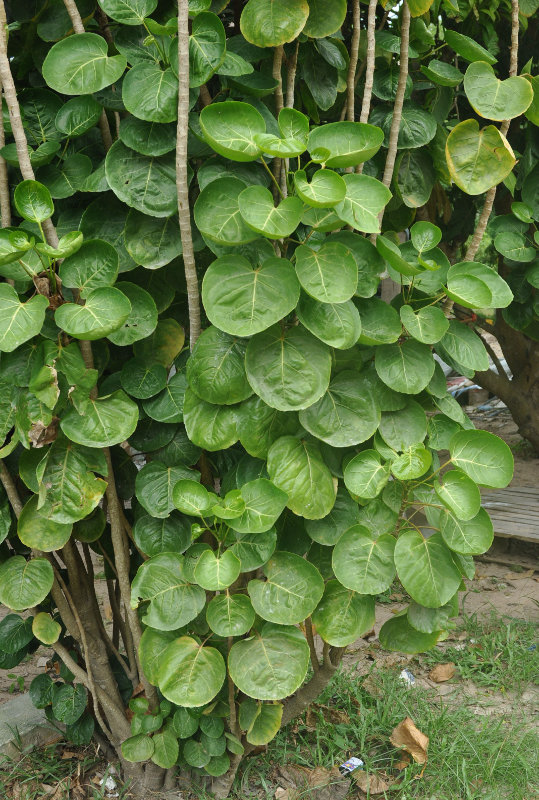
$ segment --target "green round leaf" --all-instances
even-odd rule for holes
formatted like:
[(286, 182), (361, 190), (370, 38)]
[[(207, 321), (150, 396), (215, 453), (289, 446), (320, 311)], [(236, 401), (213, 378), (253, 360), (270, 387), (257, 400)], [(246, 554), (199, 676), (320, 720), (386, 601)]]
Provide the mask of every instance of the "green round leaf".
[(42, 643), (48, 645), (54, 645), (58, 640), (62, 630), (61, 625), (48, 614), (44, 612), (40, 612), (35, 617), (32, 624), (32, 634)]
[(351, 300), (341, 303), (321, 303), (306, 294), (302, 294), (296, 312), (299, 320), (313, 335), (330, 346), (340, 349), (348, 349), (356, 343), (361, 333), (361, 319), (357, 309)]
[(326, 585), (323, 597), (318, 606), (312, 615), (312, 621), (318, 633), (324, 641), (335, 647), (345, 647), (373, 628), (375, 619), (375, 607), (374, 598), (367, 596), (362, 596), (344, 587), (336, 580), (330, 580)]
[(341, 303), (351, 298), (355, 293), (358, 279), (357, 264), (351, 252), (342, 243), (327, 241), (317, 251), (306, 245), (301, 245), (295, 250), (296, 260), (296, 273), (302, 286), (308, 294), (323, 303)]
[(220, 690), (225, 678), (226, 670), (223, 658), (219, 651), (212, 647), (204, 647), (189, 636), (182, 636), (171, 643), (162, 656), (159, 672), (159, 687), (163, 695), (169, 700), (179, 706), (192, 707), (202, 706), (210, 702)]
[(239, 533), (260, 533), (270, 530), (286, 506), (287, 500), (287, 495), (265, 478), (258, 478), (241, 485), (241, 497), (244, 502), (244, 509), (240, 516), (228, 521), (230, 528)]
[(393, 557), (395, 546), (395, 540), (390, 534), (383, 534), (375, 538), (367, 528), (359, 524), (351, 527), (340, 538), (333, 550), (332, 563), (333, 570), (338, 581), (347, 588), (364, 595), (375, 594), (385, 591), (391, 584), (395, 575), (395, 565)]
[(115, 247), (119, 258), (119, 268), (121, 272), (134, 269), (135, 263), (125, 248), (124, 235), (128, 208), (109, 192), (90, 205), (83, 214), (80, 223), (80, 229), (86, 239), (98, 238), (106, 241)]
[(262, 398), (269, 406), (284, 411), (298, 410), (310, 406), (320, 398), (329, 385), (330, 369), (330, 354), (328, 348), (304, 329), (296, 326), (283, 332), (279, 326), (274, 326), (269, 329), (253, 337), (248, 344), (246, 354), (246, 370), (248, 380), (256, 394)]
[(335, 211), (341, 220), (356, 229), (366, 233), (378, 233), (380, 229), (378, 215), (384, 208), (391, 198), (391, 192), (380, 181), (367, 175), (347, 174), (343, 176), (347, 189), (345, 199), (335, 206)]
[(210, 451), (216, 451), (230, 447), (237, 441), (238, 437), (236, 422), (236, 410), (232, 407), (213, 405), (202, 400), (188, 387), (185, 393), (183, 413), (185, 426), (189, 439), (196, 445)]
[(93, 289), (112, 286), (116, 281), (119, 263), (117, 253), (114, 247), (106, 241), (97, 239), (84, 241), (76, 253), (67, 257), (60, 265), (59, 274), (63, 285), (79, 290), (81, 297), (86, 298)]
[[(311, 154), (315, 151), (325, 149), (330, 153), (324, 160), (327, 167), (342, 167), (355, 166), (366, 161), (371, 158), (377, 153), (383, 142), (383, 132), (375, 126), (363, 123), (342, 121), (322, 125), (313, 129), (309, 135), (308, 148)], [(365, 188), (368, 183), (364, 183)]]
[(178, 482), (183, 479), (196, 480), (199, 474), (181, 465), (168, 467), (158, 461), (148, 462), (137, 474), (136, 481), (136, 492), (137, 498), (141, 504), (150, 515), (157, 518), (166, 518), (175, 507), (173, 500), (173, 489)]
[(382, 345), (376, 349), (375, 358), (375, 368), (382, 381), (393, 390), (407, 394), (417, 394), (427, 386), (434, 372), (434, 361), (429, 347), (413, 340), (408, 340), (401, 343)]
[(60, 427), (67, 437), (73, 442), (90, 447), (106, 447), (118, 444), (128, 439), (135, 429), (138, 421), (138, 407), (121, 389), (106, 397), (90, 398), (84, 403), (84, 407), (81, 412), (73, 406), (61, 418)]
[(194, 740), (190, 740), (185, 743), (183, 750), (183, 756), (185, 760), (189, 765), (200, 769), (207, 766), (211, 760), (211, 756), (206, 751), (201, 743)]
[(306, 145), (303, 140), (291, 138), (287, 139), (282, 139), (272, 134), (264, 133), (256, 133), (254, 137), (255, 142), (265, 154), (276, 157), (296, 157), (305, 151)]
[(18, 213), (25, 219), (32, 222), (40, 223), (50, 218), (54, 211), (54, 207), (49, 189), (41, 183), (34, 180), (26, 180), (16, 185), (14, 193), (13, 200)]
[(238, 203), (241, 216), (246, 224), (256, 232), (270, 238), (278, 239), (291, 235), (299, 224), (303, 210), (303, 205), (299, 198), (288, 197), (281, 201), (277, 207), (274, 206), (273, 198), (269, 190), (261, 186), (251, 186), (244, 189), (238, 197)]
[(481, 430), (464, 430), (456, 433), (451, 440), (449, 448), (452, 462), (478, 484), (495, 488), (505, 488), (510, 482), (513, 475), (514, 460), (510, 448), (503, 440), (491, 433)]
[(182, 252), (181, 240), (178, 221), (175, 216), (164, 218), (150, 217), (131, 208), (126, 221), (125, 232), (125, 244), (128, 252), (137, 263), (149, 269), (157, 269), (169, 263)]
[(486, 552), (492, 544), (494, 536), (493, 526), (490, 518), (485, 509), (480, 508), (476, 515), (465, 520), (457, 516), (455, 512), (442, 514), (441, 521), (441, 534), (446, 544), (451, 550), (464, 555), (477, 555)]
[(56, 324), (70, 335), (76, 338), (86, 340), (95, 340), (100, 339), (119, 329), (128, 318), (131, 312), (131, 304), (125, 294), (115, 288), (105, 287), (92, 290), (87, 295), (85, 304), (65, 303), (57, 308), (55, 315)]
[(80, 684), (71, 685), (65, 684), (54, 693), (52, 701), (52, 710), (55, 718), (61, 722), (68, 724), (72, 724), (76, 722), (85, 710), (87, 702), (87, 693), (85, 687)]
[(457, 124), (450, 133), (446, 142), (446, 158), (451, 177), (458, 187), (469, 195), (479, 195), (503, 181), (511, 172), (516, 162), (513, 150), (505, 138), (495, 126), (489, 125), (480, 130), (478, 120), (470, 119)]
[(40, 604), (48, 594), (54, 581), (54, 573), (51, 565), (45, 558), (35, 558), (28, 561), (22, 556), (13, 556), (0, 565), (0, 602), (15, 611), (20, 611)]
[(440, 482), (435, 483), (434, 487), (437, 494), (441, 500), (453, 513), (460, 520), (470, 520), (478, 514), (480, 508), (481, 502), (480, 492), (475, 482), (470, 479), (465, 473), (460, 470), (452, 470), (445, 473)]
[[(258, 706), (256, 715), (252, 723), (248, 728), (246, 734), (246, 738), (249, 743), (258, 746), (266, 744), (274, 738), (281, 727), (281, 723), (284, 707), (280, 702), (275, 704), (263, 704)], [(252, 701), (246, 700), (242, 705), (242, 709), (244, 704)]]
[(183, 556), (176, 553), (161, 553), (146, 561), (139, 568), (131, 586), (131, 606), (136, 609), (141, 601), (149, 601), (142, 619), (146, 625), (164, 631), (175, 630), (187, 624), (200, 613), (205, 604), (205, 594), (202, 588), (189, 583), (182, 574)]
[(331, 472), (322, 459), (319, 447), (316, 443), (291, 436), (284, 436), (276, 440), (269, 450), (267, 466), (272, 482), (289, 496), (287, 505), (294, 513), (309, 519), (319, 519), (325, 517), (333, 508), (336, 493)]
[(103, 36), (93, 33), (82, 33), (63, 39), (52, 46), (43, 62), (42, 71), (43, 77), (50, 88), (64, 95), (85, 95), (94, 93), (115, 82), (120, 78), (126, 68), (126, 59), (123, 55), (107, 56), (108, 46)]
[(329, 5), (323, 0), (308, 0), (309, 10), (309, 15), (306, 23), (303, 29), (303, 33), (310, 37), (317, 38), (321, 38), (329, 36), (339, 30), (344, 21), (346, 16), (347, 6), (346, 0), (335, 0)]
[(175, 711), (173, 719), (173, 729), (177, 736), (182, 739), (188, 739), (196, 733), (199, 727), (199, 718), (192, 712), (185, 708), (180, 707)]
[(427, 432), (427, 421), (425, 413), (419, 403), (410, 398), (406, 400), (404, 407), (395, 411), (387, 411), (382, 414), (379, 431), (385, 442), (396, 451), (403, 451), (415, 444), (422, 443)]
[(29, 644), (33, 636), (33, 618), (24, 619), (20, 616), (15, 614), (9, 614), (4, 617), (0, 623), (0, 648), (1, 652), (15, 655)]
[(461, 576), (441, 535), (437, 532), (426, 540), (418, 530), (405, 530), (400, 534), (395, 547), (395, 563), (399, 579), (407, 592), (418, 603), (431, 609), (444, 605), (457, 591), (461, 581)]
[(316, 567), (301, 557), (292, 553), (282, 552), (275, 552), (263, 568), (266, 581), (251, 580), (248, 585), (248, 590), (255, 612), (264, 619), (280, 625), (290, 625), (299, 623), (309, 616), (319, 603), (324, 591), (323, 579)]
[(262, 700), (277, 700), (289, 696), (299, 688), (305, 679), (309, 663), (309, 649), (306, 639), (297, 627), (266, 623), (260, 631), (256, 631), (252, 637), (238, 641), (231, 648), (228, 661), (229, 673), (235, 685), (247, 696)]
[[(437, 128), (435, 118), (426, 110), (410, 101), (405, 101), (402, 109), (401, 122), (399, 129), (398, 144), (399, 149), (412, 149), (424, 147), (435, 137)], [(371, 121), (382, 128), (385, 135), (385, 145), (389, 144), (389, 137), (393, 119), (393, 108), (386, 106), (376, 106), (371, 115)]]
[(527, 109), (533, 100), (533, 90), (531, 84), (523, 77), (517, 76), (501, 81), (497, 78), (491, 65), (484, 61), (476, 61), (468, 66), (464, 79), (464, 89), (471, 106), (481, 116), (488, 119), (500, 121), (506, 119), (510, 119), (522, 115)]
[(19, 300), (17, 293), (13, 287), (3, 282), (0, 286), (0, 352), (12, 352), (22, 344), (36, 335), (41, 331), (45, 318), (45, 312), (48, 306), (48, 299), (42, 295), (36, 295), (23, 303)]
[(120, 140), (129, 148), (147, 156), (161, 156), (173, 150), (176, 144), (176, 126), (171, 124), (158, 124), (146, 122), (133, 116), (128, 116), (121, 120), (119, 135)]
[(241, 32), (247, 41), (261, 48), (270, 47), (275, 47), (294, 40), (302, 30), (307, 20), (309, 13), (309, 5), (307, 0), (249, 0), (242, 12), (240, 20)]
[(217, 557), (212, 550), (206, 550), (201, 555), (197, 562), (194, 572), (194, 576), (197, 583), (205, 589), (209, 591), (221, 591), (231, 585), (236, 580), (240, 573), (240, 560), (229, 550), (225, 550), (222, 555)]
[(45, 708), (52, 703), (52, 697), (54, 693), (56, 685), (47, 674), (41, 673), (34, 678), (30, 685), (29, 694), (33, 704), (37, 708)]
[(138, 119), (158, 123), (168, 123), (174, 121), (177, 117), (178, 91), (178, 81), (170, 67), (163, 69), (155, 62), (144, 62), (134, 65), (127, 73), (122, 84), (122, 98), (126, 109)]
[(143, 24), (144, 18), (150, 16), (157, 6), (157, 0), (99, 0), (99, 4), (105, 13), (117, 22), (130, 26)]
[(346, 192), (346, 185), (342, 177), (335, 172), (329, 169), (319, 169), (312, 177), (309, 182), (305, 170), (297, 170), (294, 174), (294, 182), (296, 190), (302, 201), (314, 207), (327, 208), (331, 208), (344, 199)]
[(191, 545), (191, 527), (190, 522), (180, 515), (173, 512), (167, 519), (157, 519), (147, 514), (142, 514), (138, 516), (133, 527), (133, 538), (138, 548), (145, 554), (150, 557), (166, 552), (182, 553)]
[[(224, 61), (226, 52), (225, 31), (222, 22), (216, 14), (203, 12), (196, 16), (192, 23), (189, 41), (189, 87), (197, 87), (207, 82)], [(178, 74), (176, 54), (172, 59), (172, 63)], [(177, 48), (173, 51), (177, 54)]]
[(21, 511), (17, 526), (17, 533), (22, 543), (28, 547), (47, 552), (51, 552), (63, 547), (69, 539), (72, 531), (72, 523), (64, 524), (52, 521), (41, 515), (38, 510), (38, 496), (34, 494)]
[(333, 546), (347, 529), (359, 521), (359, 513), (358, 504), (353, 500), (348, 492), (341, 486), (338, 490), (333, 508), (327, 516), (321, 519), (305, 521), (305, 529), (311, 539), (316, 542), (324, 546)]
[(396, 342), (402, 332), (402, 326), (398, 314), (393, 307), (376, 297), (354, 301), (360, 315), (362, 328), (359, 343), (369, 345), (376, 345)]
[(122, 202), (150, 216), (159, 217), (167, 217), (175, 213), (177, 209), (175, 158), (173, 153), (158, 157), (145, 156), (127, 147), (120, 141), (116, 141), (108, 151), (105, 162), (105, 168), (107, 180), (113, 192)]
[(228, 101), (223, 103), (216, 103), (205, 107), (200, 114), (200, 125), (205, 139), (217, 153), (234, 161), (239, 161), (243, 162), (256, 160), (261, 154), (261, 150), (254, 140), (254, 134), (266, 132), (266, 124), (262, 116), (252, 105), (235, 101)]
[(474, 262), (461, 262), (451, 266), (447, 275), (447, 293), (453, 300), (466, 307), (474, 308), (493, 307), (498, 308), (507, 306), (513, 301), (513, 294), (505, 280), (492, 269), (486, 265)]
[(60, 108), (55, 119), (55, 126), (61, 133), (70, 138), (75, 138), (85, 133), (97, 124), (103, 110), (101, 105), (89, 95), (82, 95), (71, 99)]
[(424, 652), (434, 646), (438, 640), (440, 635), (440, 631), (434, 631), (431, 633), (424, 633), (420, 632), (411, 626), (408, 620), (407, 616), (397, 616), (386, 621), (381, 628), (379, 636), (382, 647), (387, 650), (396, 651), (412, 654)]
[(409, 334), (422, 343), (431, 344), (437, 342), (441, 339), (448, 329), (449, 323), (441, 309), (435, 306), (430, 306), (420, 309), (416, 312), (408, 305), (403, 305), (400, 310), (400, 314), (401, 320)]
[(394, 183), (397, 194), (408, 208), (417, 208), (427, 203), (431, 195), (436, 180), (436, 176), (431, 157), (428, 152), (420, 148), (401, 151), (396, 160), (394, 178)]
[(371, 437), (377, 429), (380, 422), (380, 410), (368, 381), (359, 374), (351, 371), (343, 371), (334, 377), (321, 399), (308, 408), (300, 412), (299, 419), (304, 428), (318, 438), (335, 447), (345, 447), (361, 443)]
[(528, 241), (525, 236), (519, 233), (510, 231), (500, 233), (495, 236), (494, 243), (496, 250), (506, 258), (514, 261), (525, 262), (535, 261), (536, 255), (536, 249), (528, 245)]
[(264, 263), (253, 270), (247, 259), (240, 255), (221, 257), (212, 263), (205, 274), (202, 286), (202, 298), (206, 312), (210, 320), (222, 330), (233, 335), (250, 336), (265, 330), (291, 312), (298, 302), (299, 296), (299, 284), (293, 268), (288, 260), (280, 258), (267, 258)]
[(456, 320), (450, 320), (448, 330), (437, 345), (436, 349), (443, 358), (447, 356), (465, 369), (482, 371), (489, 369), (489, 358), (483, 343), (475, 333), (467, 326)]
[(136, 398), (144, 400), (154, 396), (160, 392), (166, 386), (167, 380), (167, 371), (164, 365), (158, 363), (152, 364), (136, 359), (131, 359), (125, 363), (121, 373), (121, 381), (122, 387), (127, 393)]
[(248, 597), (241, 595), (220, 594), (214, 597), (207, 606), (206, 617), (209, 626), (216, 634), (223, 637), (236, 636), (242, 636), (251, 629), (255, 621), (255, 612)]
[(224, 177), (211, 181), (201, 192), (194, 205), (194, 217), (197, 227), (201, 233), (212, 241), (226, 246), (245, 244), (257, 238), (257, 234), (247, 226), (240, 214), (238, 198), (246, 186), (241, 180), (229, 177)]
[(399, 456), (392, 461), (391, 466), (391, 472), (398, 480), (411, 480), (423, 476), (431, 465), (432, 461), (432, 453), (420, 444), (416, 444), (408, 448)]
[(254, 534), (248, 533), (234, 533), (236, 540), (230, 548), (234, 554), (238, 557), (241, 563), (241, 572), (249, 572), (260, 567), (266, 563), (276, 549), (277, 536), (274, 527), (268, 531)]
[(346, 466), (344, 473), (344, 478), (345, 484), (349, 491), (357, 495), (362, 498), (371, 499), (377, 496), (388, 482), (390, 473), (389, 466), (382, 464), (378, 453), (374, 450), (365, 450), (350, 460)]
[(465, 77), (454, 65), (434, 59), (426, 66), (421, 66), (421, 71), (427, 78), (427, 79), (440, 86), (455, 87), (459, 85)]
[(160, 363), (169, 368), (182, 349), (185, 338), (185, 334), (183, 329), (175, 319), (160, 319), (153, 334), (140, 342), (136, 342), (133, 348), (135, 356), (149, 364)]
[(237, 430), (241, 444), (251, 456), (266, 459), (270, 445), (281, 436), (295, 433), (298, 428), (297, 414), (280, 412), (270, 407), (257, 396), (253, 396), (240, 405), (237, 412)]
[(115, 344), (121, 346), (125, 346), (146, 338), (154, 331), (157, 325), (158, 317), (156, 305), (151, 295), (145, 290), (131, 282), (118, 282), (116, 286), (128, 299), (131, 305), (131, 312), (121, 327), (109, 334), (107, 338)]
[(209, 493), (205, 487), (193, 480), (183, 479), (175, 484), (172, 494), (174, 504), (179, 510), (188, 515), (201, 516), (209, 515), (212, 507), (215, 502), (215, 495)]
[[(139, 647), (139, 654), (141, 665), (144, 671), (145, 676), (152, 685), (157, 685), (158, 681), (158, 672), (161, 656), (168, 646), (177, 636), (177, 631), (166, 631), (156, 630), (152, 628), (146, 628), (143, 632)], [(195, 728), (188, 736), (192, 735), (198, 729), (198, 722)]]
[(126, 761), (134, 763), (146, 761), (150, 759), (154, 751), (154, 743), (152, 738), (146, 733), (140, 733), (127, 739), (122, 742), (121, 747), (122, 755)]
[(169, 769), (175, 766), (179, 753), (179, 746), (178, 741), (172, 730), (165, 728), (162, 731), (155, 733), (152, 739), (154, 746), (154, 750), (151, 759), (156, 765), (164, 769)]
[(67, 198), (72, 196), (85, 185), (86, 180), (92, 171), (92, 162), (88, 157), (81, 153), (78, 153), (65, 157), (58, 165), (50, 164), (42, 167), (38, 172), (38, 176), (44, 185), (49, 189), (51, 196), (55, 199)]
[(192, 390), (201, 398), (211, 403), (230, 405), (241, 401), (252, 395), (252, 390), (245, 375), (245, 343), (234, 338), (212, 326), (203, 332), (197, 341), (187, 365), (187, 379)]

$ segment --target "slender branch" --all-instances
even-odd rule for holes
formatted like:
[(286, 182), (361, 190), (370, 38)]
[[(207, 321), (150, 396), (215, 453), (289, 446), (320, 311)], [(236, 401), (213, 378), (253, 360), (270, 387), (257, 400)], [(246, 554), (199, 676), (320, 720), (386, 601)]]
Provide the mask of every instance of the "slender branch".
[(346, 112), (347, 119), (353, 122), (355, 119), (355, 76), (357, 67), (360, 37), (360, 4), (359, 0), (353, 0), (353, 29), (350, 50), (350, 58), (347, 76), (347, 89)]
[(287, 108), (294, 108), (295, 83), (299, 45), (299, 40), (296, 43), (295, 49), (291, 57), (288, 61), (287, 77), (286, 86), (286, 99), (285, 104)]
[[(231, 733), (236, 736), (241, 735), (239, 729), (237, 718), (235, 696), (235, 686), (231, 678), (229, 673), (227, 673), (228, 687), (229, 713), (229, 725)], [(233, 643), (233, 637), (228, 637), (227, 645), (229, 654)]]
[(200, 85), (200, 99), (203, 107), (210, 105), (213, 101), (206, 84)]
[(375, 36), (377, 0), (369, 0), (367, 28), (367, 44), (366, 65), (365, 84), (360, 117), (360, 122), (364, 123), (368, 122), (370, 111), (373, 84), (375, 60)]
[[(9, 227), (11, 224), (11, 210), (10, 205), (9, 182), (8, 177), (7, 164), (4, 158), (0, 156), (0, 209), (1, 223), (2, 227)], [(3, 148), (5, 144), (5, 136), (3, 120), (3, 114), (1, 113), (2, 89), (2, 85), (0, 81), (0, 148)]]
[(74, 32), (77, 34), (84, 33), (85, 31), (84, 25), (76, 4), (74, 0), (64, 0), (64, 5), (72, 24)]
[(388, 149), (382, 182), (385, 186), (389, 187), (392, 179), (397, 152), (398, 140), (402, 116), (402, 111), (408, 74), (410, 21), (410, 12), (407, 1), (408, 0), (404, 0), (402, 7), (401, 28), (401, 38), (400, 53), (399, 74), (388, 145)]
[(310, 654), (311, 662), (313, 669), (315, 673), (319, 671), (320, 667), (320, 663), (317, 655), (315, 646), (312, 625), (311, 617), (307, 617), (305, 621), (305, 632), (307, 641), (309, 645)]
[(190, 336), (190, 347), (192, 351), (201, 331), (201, 318), (198, 280), (193, 246), (188, 192), (187, 145), (189, 105), (189, 7), (188, 0), (178, 0), (178, 57), (181, 67), (179, 71), (177, 137), (176, 148), (176, 174), (178, 209), (185, 275), (187, 287)]
[[(481, 212), (471, 241), (466, 251), (465, 257), (465, 261), (473, 261), (476, 255), (483, 238), (492, 210), (496, 194), (497, 188), (498, 187), (494, 186), (486, 192), (484, 204)], [(511, 0), (511, 43), (510, 58), (509, 77), (513, 77), (517, 75), (518, 69), (518, 45), (519, 23), (519, 5), (518, 0)], [(500, 127), (500, 133), (506, 138), (510, 125), (510, 120), (505, 120)]]
[(505, 377), (509, 382), (509, 378), (502, 365), (499, 359), (494, 350), (487, 340), (476, 330), (475, 331), (476, 335), (480, 338), (487, 351), (491, 357), (497, 369), (498, 374), (502, 377)]
[(0, 480), (5, 490), (16, 517), (18, 519), (21, 513), (23, 506), (11, 475), (8, 470), (3, 460), (0, 460)]
[[(284, 106), (284, 101), (282, 79), (282, 65), (284, 53), (283, 45), (279, 45), (274, 49), (274, 53), (272, 69), (272, 74), (277, 83), (274, 94), (275, 98), (275, 113), (277, 117)], [(283, 197), (287, 196), (286, 170), (284, 168), (284, 159), (275, 157), (273, 161), (273, 172), (276, 182), (280, 183), (281, 193)]]

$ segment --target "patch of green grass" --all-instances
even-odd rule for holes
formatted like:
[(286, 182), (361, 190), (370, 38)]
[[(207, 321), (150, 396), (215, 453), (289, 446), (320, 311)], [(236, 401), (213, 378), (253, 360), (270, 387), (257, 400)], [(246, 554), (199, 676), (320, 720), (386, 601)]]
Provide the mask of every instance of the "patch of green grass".
[(467, 638), (461, 642), (449, 643), (444, 646), (434, 648), (421, 657), (422, 664), (432, 668), (436, 663), (454, 662), (458, 670), (458, 677), (464, 680), (471, 680), (478, 686), (492, 688), (502, 692), (513, 689), (521, 690), (526, 684), (539, 681), (539, 648), (533, 649), (537, 642), (537, 629), (533, 624), (507, 617), (501, 617), (494, 612), (489, 619), (478, 619), (475, 615), (465, 616), (457, 629), (467, 633)]
[[(263, 756), (247, 760), (234, 797), (242, 798), (255, 797), (259, 800), (269, 800), (276, 790), (270, 778), (275, 764), (297, 764), (312, 768), (318, 765), (329, 769), (352, 755), (362, 758), (369, 772), (401, 776), (401, 780), (384, 794), (376, 796), (408, 800), (529, 800), (539, 788), (536, 765), (538, 738), (521, 718), (478, 717), (465, 706), (445, 706), (420, 688), (407, 688), (395, 671), (373, 669), (369, 678), (370, 694), (364, 687), (364, 677), (340, 670), (318, 703), (347, 712), (349, 720), (336, 724), (327, 721), (328, 713), (323, 707), (316, 711), (317, 721), (315, 730), (308, 730), (302, 719), (281, 731)], [(421, 768), (415, 763), (400, 772), (394, 768), (401, 755), (388, 741), (392, 729), (408, 715), (429, 738), (428, 762), (422, 779), (416, 779)]]

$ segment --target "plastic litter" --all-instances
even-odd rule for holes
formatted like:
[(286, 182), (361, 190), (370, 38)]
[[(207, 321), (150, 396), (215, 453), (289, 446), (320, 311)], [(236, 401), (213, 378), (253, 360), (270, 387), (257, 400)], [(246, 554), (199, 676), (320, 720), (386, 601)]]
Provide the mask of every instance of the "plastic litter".
[(534, 644), (527, 648), (529, 652), (534, 651), (536, 650), (537, 646), (538, 645)]
[(414, 686), (416, 681), (415, 677), (411, 671), (407, 669), (403, 669), (399, 675), (399, 678), (409, 686)]
[(360, 759), (356, 757), (351, 757), (346, 761), (338, 767), (339, 771), (342, 775), (347, 775), (360, 768), (364, 766), (364, 762)]

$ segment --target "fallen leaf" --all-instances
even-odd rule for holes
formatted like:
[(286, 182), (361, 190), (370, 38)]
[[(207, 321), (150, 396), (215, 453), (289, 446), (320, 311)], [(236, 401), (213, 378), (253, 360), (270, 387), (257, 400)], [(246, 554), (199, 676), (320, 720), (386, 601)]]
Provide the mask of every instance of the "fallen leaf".
[(533, 577), (535, 571), (536, 570), (532, 568), (522, 572), (508, 572), (503, 576), (505, 580), (518, 580), (525, 579)]
[(410, 763), (411, 759), (408, 753), (404, 752), (402, 755), (401, 759), (397, 762), (396, 762), (395, 766), (397, 769), (402, 770), (406, 768)]
[(451, 662), (438, 664), (428, 673), (428, 677), (433, 681), (437, 683), (441, 683), (449, 680), (455, 675), (455, 664)]
[(354, 776), (354, 780), (361, 791), (370, 796), (383, 793), (390, 788), (390, 783), (375, 774), (370, 774), (358, 770)]
[(417, 763), (422, 764), (426, 764), (429, 738), (418, 729), (410, 717), (406, 717), (402, 722), (397, 725), (391, 734), (390, 741), (395, 747), (402, 748), (408, 752)]
[(279, 784), (280, 794), (275, 796), (278, 800), (303, 800), (307, 797), (311, 800), (344, 800), (350, 788), (350, 780), (341, 775), (337, 767), (327, 770), (320, 767), (313, 769), (291, 765), (276, 768), (276, 780)]

